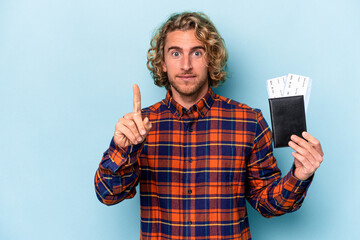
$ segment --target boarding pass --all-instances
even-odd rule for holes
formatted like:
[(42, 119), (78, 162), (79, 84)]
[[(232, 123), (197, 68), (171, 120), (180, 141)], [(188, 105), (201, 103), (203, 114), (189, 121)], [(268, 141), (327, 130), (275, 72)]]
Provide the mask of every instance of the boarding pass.
[(311, 78), (290, 73), (290, 74), (267, 80), (267, 89), (269, 98), (273, 98), (286, 97), (302, 95), (304, 96), (304, 100), (305, 112), (309, 102), (312, 82)]

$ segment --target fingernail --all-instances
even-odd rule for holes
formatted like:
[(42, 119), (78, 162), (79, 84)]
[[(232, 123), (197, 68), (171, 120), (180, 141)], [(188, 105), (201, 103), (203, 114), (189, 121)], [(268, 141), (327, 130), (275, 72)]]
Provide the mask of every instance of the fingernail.
[(137, 140), (139, 142), (141, 142), (142, 138), (140, 137), (138, 137)]
[(302, 134), (304, 138), (305, 137), (309, 134), (308, 133), (304, 131)]
[(146, 132), (143, 128), (141, 131), (142, 136), (143, 135), (147, 134), (146, 133)]

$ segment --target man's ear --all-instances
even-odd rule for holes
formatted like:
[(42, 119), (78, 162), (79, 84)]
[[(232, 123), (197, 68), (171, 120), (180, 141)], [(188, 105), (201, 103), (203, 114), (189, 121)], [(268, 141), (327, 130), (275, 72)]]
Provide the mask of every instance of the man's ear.
[(167, 72), (167, 68), (165, 62), (163, 61), (161, 61), (161, 64), (163, 72)]

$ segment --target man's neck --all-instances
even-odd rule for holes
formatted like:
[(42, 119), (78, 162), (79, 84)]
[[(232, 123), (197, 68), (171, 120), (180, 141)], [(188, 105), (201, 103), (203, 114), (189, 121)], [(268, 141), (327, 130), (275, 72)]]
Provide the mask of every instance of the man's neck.
[(191, 108), (194, 104), (196, 104), (199, 100), (205, 96), (208, 91), (209, 87), (207, 84), (207, 87), (201, 89), (201, 91), (199, 91), (192, 95), (187, 96), (179, 94), (178, 92), (174, 91), (172, 91), (172, 96), (175, 101), (182, 106), (187, 109)]

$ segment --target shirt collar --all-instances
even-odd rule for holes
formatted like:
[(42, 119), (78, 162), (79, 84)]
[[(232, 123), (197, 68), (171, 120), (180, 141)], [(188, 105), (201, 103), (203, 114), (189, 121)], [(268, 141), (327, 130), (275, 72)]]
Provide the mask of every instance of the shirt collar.
[(177, 119), (185, 118), (203, 118), (205, 117), (207, 112), (211, 107), (213, 103), (215, 98), (215, 94), (212, 90), (210, 86), (208, 90), (208, 91), (198, 102), (188, 109), (185, 108), (175, 101), (171, 95), (169, 91), (167, 91), (166, 97), (163, 101), (163, 103), (167, 106)]

